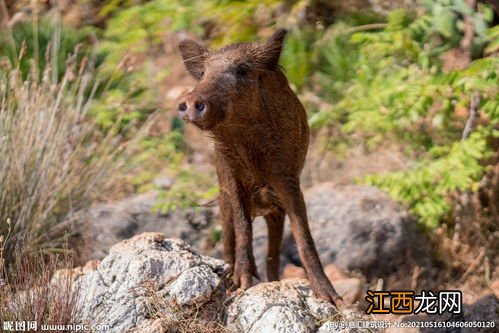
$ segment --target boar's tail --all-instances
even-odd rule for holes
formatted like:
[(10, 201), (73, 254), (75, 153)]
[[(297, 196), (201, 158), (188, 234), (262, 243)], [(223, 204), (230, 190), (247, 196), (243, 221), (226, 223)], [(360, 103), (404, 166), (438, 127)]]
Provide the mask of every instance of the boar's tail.
[(194, 205), (192, 206), (201, 207), (211, 207), (215, 206), (218, 201), (220, 197), (221, 196), (217, 196), (217, 197), (211, 200), (204, 203), (199, 203), (193, 200), (189, 199), (188, 200)]

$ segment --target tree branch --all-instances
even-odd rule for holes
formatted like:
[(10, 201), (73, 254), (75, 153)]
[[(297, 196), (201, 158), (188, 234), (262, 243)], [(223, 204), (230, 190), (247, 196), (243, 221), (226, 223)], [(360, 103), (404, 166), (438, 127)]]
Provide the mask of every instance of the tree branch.
[(470, 134), (473, 129), (475, 121), (479, 114), (479, 112), (478, 108), (480, 104), (481, 98), (479, 93), (478, 92), (474, 92), (471, 98), (470, 108), (469, 112), (469, 116), (462, 134), (462, 140), (464, 140), (468, 138)]
[[(471, 62), (471, 51), (473, 40), (475, 33), (474, 23), (471, 15), (466, 15), (464, 18), (464, 34), (460, 44), (461, 49), (465, 52), (468, 60), (468, 63)], [(467, 5), (474, 13), (476, 6), (476, 0), (467, 0)]]

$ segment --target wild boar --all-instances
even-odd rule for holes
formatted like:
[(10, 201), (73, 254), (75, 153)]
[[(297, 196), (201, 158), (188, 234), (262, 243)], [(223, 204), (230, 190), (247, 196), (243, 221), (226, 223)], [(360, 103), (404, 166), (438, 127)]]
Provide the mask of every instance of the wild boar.
[(252, 276), (258, 277), (252, 247), (252, 219), (257, 216), (264, 216), (268, 228), (267, 273), (268, 281), (279, 279), (279, 254), (282, 240), (285, 214), (289, 216), (293, 236), (296, 242), (299, 254), (314, 292), (318, 297), (337, 304), (341, 299), (324, 273), (308, 224), (306, 209), (299, 179), (305, 160), (309, 142), (309, 129), (305, 110), (295, 93), (291, 89), (279, 62), (286, 30), (282, 29), (276, 32), (265, 42), (232, 44), (216, 50), (210, 51), (192, 40), (184, 40), (178, 45), (186, 67), (197, 83), (193, 91), (183, 96), (178, 102), (177, 109), (180, 118), (204, 130), (214, 143), (216, 167), (220, 188), (220, 205), (224, 259), (232, 266), (233, 282), (244, 290), (252, 286)]

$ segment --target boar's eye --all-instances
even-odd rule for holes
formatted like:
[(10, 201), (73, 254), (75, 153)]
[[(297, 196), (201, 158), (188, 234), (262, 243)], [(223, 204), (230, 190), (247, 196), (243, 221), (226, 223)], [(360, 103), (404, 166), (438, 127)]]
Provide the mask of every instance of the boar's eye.
[(244, 77), (248, 75), (249, 70), (246, 66), (242, 65), (238, 67), (237, 66), (236, 73), (238, 77)]

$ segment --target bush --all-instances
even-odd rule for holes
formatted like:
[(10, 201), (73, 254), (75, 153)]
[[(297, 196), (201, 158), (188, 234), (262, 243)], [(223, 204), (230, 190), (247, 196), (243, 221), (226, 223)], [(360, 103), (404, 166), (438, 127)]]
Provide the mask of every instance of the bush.
[(47, 19), (43, 19), (38, 22), (22, 22), (18, 24), (11, 30), (6, 29), (0, 32), (0, 42), (4, 47), (0, 48), (0, 58), (5, 55), (13, 66), (18, 66), (22, 73), (22, 78), (26, 79), (28, 75), (33, 74), (31, 62), (35, 61), (37, 65), (37, 74), (41, 77), (44, 72), (48, 64), (51, 68), (50, 74), (58, 80), (60, 80), (64, 74), (67, 60), (78, 44), (82, 48), (78, 56), (80, 62), (82, 56), (90, 51), (87, 41), (93, 29), (87, 28), (79, 30), (63, 26), (59, 23), (55, 23)]
[[(456, 192), (477, 190), (479, 181), (484, 174), (493, 152), (491, 140), (498, 135), (499, 115), (498, 83), (499, 61), (495, 56), (476, 59), (467, 68), (444, 71), (440, 56), (455, 45), (455, 40), (446, 39), (441, 26), (435, 26), (430, 23), (440, 19), (432, 12), (416, 18), (412, 13), (398, 10), (391, 13), (385, 28), (380, 31), (354, 32), (349, 39), (341, 38), (334, 34), (322, 44), (322, 85), (323, 97), (331, 102), (331, 107), (320, 110), (312, 116), (311, 123), (313, 127), (338, 126), (339, 121), (342, 132), (356, 142), (366, 144), (368, 148), (390, 141), (398, 140), (406, 147), (406, 151), (415, 161), (411, 169), (393, 174), (373, 175), (359, 181), (375, 185), (389, 192), (394, 198), (407, 204), (413, 212), (421, 217), (422, 224), (428, 227), (438, 226), (451, 211), (452, 205), (450, 198)], [(474, 95), (479, 96), (481, 117), (476, 121), (474, 132), (465, 141), (461, 139), (471, 101)], [(344, 56), (336, 56), (338, 40), (347, 44), (343, 49), (353, 53), (347, 66), (339, 66)], [(486, 51), (498, 43), (496, 28), (492, 28), (484, 46)], [(337, 78), (329, 68), (344, 74)], [(476, 30), (477, 37), (482, 37), (483, 30)], [(474, 24), (482, 25), (487, 23), (483, 20)], [(483, 16), (475, 14), (475, 21)]]
[[(183, 0), (170, 1), (166, 0), (154, 0), (118, 11), (108, 22), (103, 41), (99, 47), (99, 51), (106, 57), (101, 67), (101, 73), (110, 80), (112, 93), (107, 96), (97, 111), (99, 123), (105, 125), (109, 122), (113, 122), (114, 114), (121, 114), (115, 106), (109, 109), (108, 105), (114, 105), (127, 104), (129, 111), (127, 115), (127, 119), (143, 121), (143, 115), (150, 113), (157, 107), (157, 84), (169, 74), (169, 68), (158, 68), (154, 63), (154, 57), (161, 53), (161, 48), (165, 35), (169, 32), (190, 28), (195, 31), (200, 32), (200, 27), (195, 24), (194, 20), (197, 16), (197, 10), (192, 2)], [(117, 1), (112, 1), (104, 9), (112, 5)]]
[(61, 79), (53, 75), (55, 70), (51, 64), (58, 63), (57, 52), (49, 53), (42, 72), (34, 58), (29, 60), (30, 70), (25, 80), (19, 67), (11, 67), (11, 63), (6, 58), (1, 59), (0, 78), (0, 182), (0, 235), (7, 235), (6, 221), (10, 219), (12, 230), (9, 238), (5, 240), (5, 257), (9, 262), (15, 248), (26, 242), (23, 247), (35, 253), (61, 251), (68, 238), (78, 235), (80, 219), (83, 211), (99, 196), (104, 194), (119, 174), (123, 163), (116, 158), (123, 150), (124, 144), (114, 129), (102, 134), (87, 115), (97, 86), (94, 79), (95, 75), (86, 56), (78, 63), (78, 47), (74, 53), (68, 56)]

